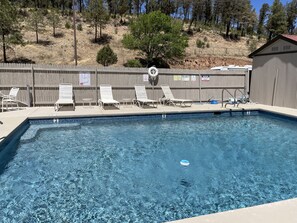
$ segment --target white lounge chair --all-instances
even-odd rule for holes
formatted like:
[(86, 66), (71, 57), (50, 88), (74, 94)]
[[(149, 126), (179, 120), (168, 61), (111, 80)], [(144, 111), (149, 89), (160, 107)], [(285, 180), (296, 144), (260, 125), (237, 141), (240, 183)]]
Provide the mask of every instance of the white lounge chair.
[(148, 105), (150, 104), (154, 106), (152, 107), (157, 107), (157, 105), (158, 101), (154, 100), (148, 99), (145, 87), (144, 85), (137, 85), (139, 86), (135, 86), (136, 98), (134, 101), (136, 102), (138, 106), (143, 107), (144, 105)]
[(8, 106), (11, 105), (11, 106), (15, 105), (17, 109), (19, 108), (18, 105), (18, 101), (16, 99), (17, 95), (19, 91), (19, 88), (13, 87), (10, 91), (8, 95), (2, 94), (1, 92), (2, 101), (1, 106), (2, 104), (2, 113), (4, 109), (4, 105), (5, 105), (7, 110), (8, 110)]
[(162, 85), (161, 88), (163, 92), (164, 96), (164, 97), (160, 99), (161, 102), (174, 105), (185, 106), (183, 107), (189, 106), (189, 107), (191, 106), (193, 102), (192, 100), (184, 99), (178, 99), (174, 98), (174, 97), (171, 90), (169, 86), (165, 85)]
[(75, 110), (75, 104), (73, 98), (73, 88), (72, 84), (71, 84), (64, 83), (59, 85), (59, 98), (55, 104), (55, 111), (59, 111), (59, 110), (62, 106), (63, 105), (71, 105), (73, 106), (73, 110)]
[(104, 109), (104, 105), (113, 105), (118, 108), (119, 108), (120, 104), (119, 102), (113, 99), (112, 89), (111, 85), (100, 85), (100, 93), (101, 99), (98, 100), (99, 106), (101, 106), (103, 110)]

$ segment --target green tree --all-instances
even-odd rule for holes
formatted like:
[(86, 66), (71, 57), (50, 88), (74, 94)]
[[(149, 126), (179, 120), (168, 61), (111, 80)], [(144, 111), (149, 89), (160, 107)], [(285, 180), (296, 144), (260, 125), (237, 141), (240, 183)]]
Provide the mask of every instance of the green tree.
[(6, 52), (7, 46), (8, 48), (10, 44), (21, 44), (23, 43), (22, 39), (22, 35), (20, 33), (20, 28), (18, 24), (17, 12), (14, 6), (7, 0), (0, 0), (0, 28), (1, 42), (3, 54), (3, 59), (6, 64), (7, 61), (7, 57)]
[(48, 15), (48, 20), (50, 25), (52, 26), (53, 30), (53, 35), (55, 38), (56, 34), (56, 28), (60, 27), (61, 23), (61, 21), (59, 15), (58, 10), (54, 8), (51, 8), (50, 13)]
[(286, 13), (284, 7), (280, 1), (281, 0), (274, 0), (273, 4), (271, 8), (271, 13), (269, 16), (268, 22), (267, 24), (267, 28), (269, 32), (269, 40), (270, 40), (274, 37), (280, 34), (286, 33), (287, 31), (287, 22)]
[(39, 33), (43, 31), (44, 29), (45, 24), (44, 23), (44, 17), (41, 10), (36, 8), (36, 9), (31, 10), (30, 13), (31, 13), (30, 16), (28, 23), (29, 29), (33, 30), (35, 33), (36, 39), (36, 43), (39, 43)]
[(117, 10), (119, 14), (121, 19), (120, 20), (122, 24), (123, 20), (122, 17), (126, 14), (129, 9), (129, 1), (127, 0), (118, 0)]
[(294, 34), (296, 20), (297, 18), (297, 0), (293, 0), (292, 2), (288, 3), (286, 7), (287, 17), (288, 32), (291, 34)]
[(108, 44), (107, 46), (105, 46), (100, 50), (99, 50), (97, 54), (96, 61), (104, 66), (109, 66), (109, 65), (117, 63), (118, 59), (117, 60), (117, 56), (110, 47)]
[(90, 0), (87, 9), (86, 15), (87, 19), (91, 22), (92, 25), (95, 29), (95, 42), (97, 42), (98, 34), (98, 25), (99, 27), (99, 37), (102, 38), (102, 30), (105, 26), (107, 23), (109, 19), (109, 17), (103, 5), (103, 1), (101, 0)]
[(158, 58), (168, 59), (176, 57), (176, 58), (184, 56), (184, 52), (187, 45), (187, 37), (181, 34), (181, 23), (175, 21), (170, 17), (158, 11), (151, 13), (139, 16), (136, 20), (132, 21), (129, 26), (130, 30), (130, 34), (126, 34), (123, 39), (123, 43), (126, 48), (142, 51), (146, 57), (148, 63)]
[(264, 29), (264, 24), (266, 19), (267, 19), (270, 8), (269, 5), (270, 4), (264, 3), (261, 8), (260, 11), (259, 16), (259, 20), (258, 24), (257, 33), (259, 36), (259, 37), (264, 34), (265, 30)]

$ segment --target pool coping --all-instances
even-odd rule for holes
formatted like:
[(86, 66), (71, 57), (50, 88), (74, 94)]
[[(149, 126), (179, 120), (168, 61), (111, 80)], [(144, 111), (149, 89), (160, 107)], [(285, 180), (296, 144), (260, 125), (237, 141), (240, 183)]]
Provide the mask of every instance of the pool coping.
[[(134, 107), (128, 109), (112, 110), (100, 110), (96, 108), (93, 110), (85, 110), (85, 108), (77, 108), (78, 112), (74, 111), (54, 112), (52, 107), (42, 107), (25, 109), (21, 111), (16, 111), (4, 113), (0, 113), (0, 120), (4, 122), (4, 124), (0, 126), (0, 138), (4, 136), (7, 140), (0, 140), (0, 147), (4, 143), (9, 143), (9, 138), (20, 128), (28, 122), (28, 120), (49, 119), (77, 118), (100, 117), (129, 116), (150, 115), (200, 113), (223, 112), (238, 111), (260, 111), (283, 116), (295, 119), (297, 119), (297, 109), (286, 108), (256, 104), (248, 104), (246, 105), (241, 105), (239, 109), (235, 107), (221, 108), (220, 106), (198, 105), (191, 108), (179, 108), (173, 107), (169, 109), (165, 108), (150, 110), (152, 109), (141, 109)], [(197, 223), (207, 222), (216, 223), (236, 223), (234, 222), (249, 223), (253, 222), (270, 223), (279, 222), (286, 223), (297, 222), (297, 198), (293, 198), (286, 200), (280, 201), (261, 205), (238, 209), (190, 218), (173, 221), (175, 223)], [(3, 128), (6, 128), (4, 132), (2, 132)]]

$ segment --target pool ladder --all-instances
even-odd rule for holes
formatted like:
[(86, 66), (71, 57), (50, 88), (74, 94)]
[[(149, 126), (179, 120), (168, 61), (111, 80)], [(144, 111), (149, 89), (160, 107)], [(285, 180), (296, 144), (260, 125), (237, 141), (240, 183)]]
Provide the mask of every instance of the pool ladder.
[(222, 92), (222, 97), (221, 104), (223, 108), (224, 106), (224, 96), (223, 98), (224, 94), (224, 90), (225, 91), (233, 98), (235, 98), (233, 94), (232, 96), (232, 93), (227, 89), (223, 89)]

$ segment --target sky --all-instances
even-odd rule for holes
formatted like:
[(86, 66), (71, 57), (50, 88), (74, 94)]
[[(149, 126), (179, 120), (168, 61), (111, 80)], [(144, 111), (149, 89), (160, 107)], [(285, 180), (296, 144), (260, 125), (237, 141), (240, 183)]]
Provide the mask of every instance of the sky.
[[(251, 2), (254, 8), (256, 9), (257, 13), (259, 13), (261, 7), (264, 3), (268, 3), (271, 6), (272, 5), (274, 0), (251, 0)], [(281, 0), (281, 1), (283, 4), (284, 5), (288, 2), (290, 2), (290, 0)]]

